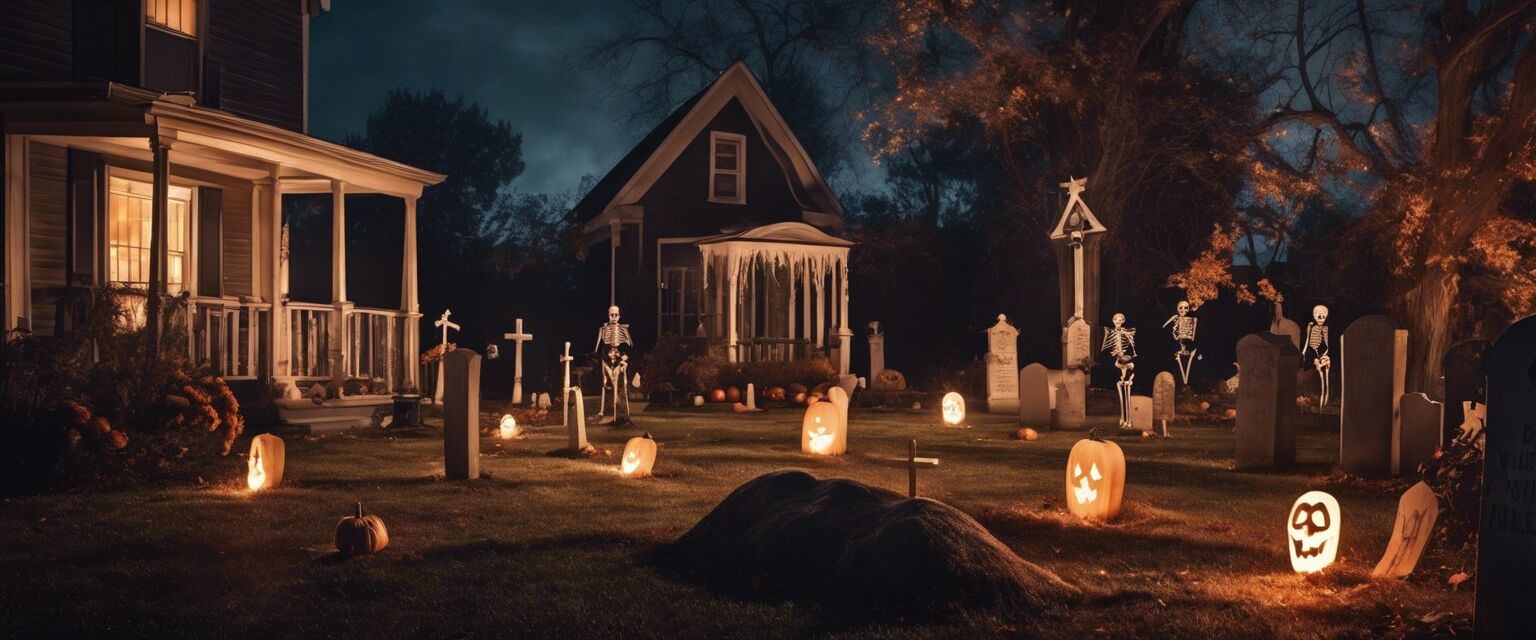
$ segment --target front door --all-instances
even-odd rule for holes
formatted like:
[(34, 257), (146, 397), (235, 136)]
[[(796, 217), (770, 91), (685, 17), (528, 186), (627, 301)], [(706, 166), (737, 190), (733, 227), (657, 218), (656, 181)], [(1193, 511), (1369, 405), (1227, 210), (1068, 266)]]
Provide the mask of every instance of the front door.
[(690, 244), (663, 244), (660, 253), (661, 261), (658, 286), (658, 337), (668, 334), (683, 337), (703, 337), (706, 333), (701, 323), (703, 319), (701, 264), (698, 249)]

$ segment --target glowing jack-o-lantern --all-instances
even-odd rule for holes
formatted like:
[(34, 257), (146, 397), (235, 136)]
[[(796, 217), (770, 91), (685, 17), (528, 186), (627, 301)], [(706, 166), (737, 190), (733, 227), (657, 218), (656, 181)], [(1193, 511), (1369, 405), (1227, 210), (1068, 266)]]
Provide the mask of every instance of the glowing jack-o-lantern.
[(517, 426), (515, 418), (509, 414), (504, 414), (501, 418), (499, 424), (499, 434), (501, 439), (513, 439), (517, 434)]
[(1121, 510), (1125, 477), (1125, 460), (1121, 448), (1113, 442), (1089, 438), (1078, 441), (1070, 451), (1066, 471), (1066, 503), (1069, 512), (1082, 518), (1106, 521), (1115, 518)]
[(1298, 498), (1294, 504), (1287, 523), (1288, 545), (1292, 568), (1299, 573), (1316, 573), (1331, 565), (1337, 557), (1341, 528), (1341, 514), (1339, 504), (1332, 495), (1320, 491), (1309, 491)]
[(650, 476), (656, 459), (657, 451), (657, 445), (649, 432), (644, 435), (632, 438), (627, 441), (621, 458), (620, 471), (623, 476), (630, 477), (643, 477)]
[(942, 415), (944, 423), (949, 426), (958, 426), (965, 420), (965, 402), (963, 396), (956, 392), (949, 392), (942, 398), (941, 407)]
[(253, 492), (279, 485), (283, 476), (285, 461), (285, 445), (281, 438), (268, 434), (261, 434), (253, 437), (248, 459), (248, 486)]
[(843, 429), (840, 412), (836, 405), (830, 402), (814, 402), (807, 407), (802, 427), (802, 451), (809, 454), (824, 455), (839, 455), (846, 452), (846, 433)]

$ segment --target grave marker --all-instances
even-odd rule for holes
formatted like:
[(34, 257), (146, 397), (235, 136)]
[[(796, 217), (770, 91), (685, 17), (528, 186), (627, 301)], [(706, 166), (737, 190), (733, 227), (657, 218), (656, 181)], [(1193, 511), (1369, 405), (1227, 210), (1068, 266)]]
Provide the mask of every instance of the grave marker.
[(1529, 598), (1536, 575), (1536, 505), (1531, 498), (1536, 489), (1536, 381), (1531, 373), (1536, 366), (1536, 318), (1528, 317), (1512, 325), (1491, 347), (1486, 366), (1488, 403), (1486, 408), (1484, 477), (1479, 529), (1474, 635), (1479, 638), (1506, 638), (1527, 637), (1536, 626), (1536, 607), (1530, 606)]
[(1168, 437), (1168, 425), (1176, 416), (1175, 400), (1176, 396), (1176, 385), (1172, 372), (1162, 371), (1154, 378), (1153, 389), (1153, 401), (1152, 418), (1154, 422), (1161, 430), (1161, 435)]
[(1021, 424), (1030, 426), (1043, 427), (1051, 424), (1052, 418), (1049, 378), (1046, 367), (1038, 363), (1033, 363), (1019, 370), (1019, 419)]
[(479, 477), (479, 398), (481, 355), (469, 349), (459, 349), (446, 354), (442, 360), (446, 387), (443, 397), (445, 476), (450, 479), (473, 479)]
[(1343, 388), (1340, 403), (1341, 419), (1339, 461), (1340, 469), (1353, 473), (1384, 475), (1392, 471), (1393, 447), (1400, 428), (1400, 415), (1397, 401), (1403, 394), (1406, 372), (1407, 331), (1400, 329), (1389, 316), (1375, 315), (1356, 319), (1345, 331), (1340, 344)]
[(1018, 330), (1009, 323), (1005, 315), (999, 313), (996, 323), (987, 330), (988, 352), (985, 357), (988, 400), (988, 411), (992, 413), (1014, 413), (1019, 411), (1018, 369), (1017, 364), (1017, 342)]
[(522, 384), (523, 378), (523, 343), (532, 340), (534, 336), (524, 332), (522, 317), (515, 320), (515, 331), (511, 333), (504, 333), (504, 339), (515, 341), (514, 356), (514, 382), (512, 398), (512, 405), (522, 404), (523, 390)]
[(1392, 474), (1397, 475), (1415, 473), (1420, 465), (1430, 461), (1436, 448), (1442, 443), (1442, 404), (1431, 400), (1422, 392), (1402, 395), (1399, 402), (1401, 413), (1401, 425), (1393, 446)]
[(1300, 365), (1300, 355), (1288, 338), (1271, 333), (1245, 335), (1237, 344), (1237, 356), (1242, 378), (1237, 394), (1237, 414), (1235, 455), (1237, 468), (1243, 469), (1291, 467), (1295, 462), (1296, 377), (1293, 373)]

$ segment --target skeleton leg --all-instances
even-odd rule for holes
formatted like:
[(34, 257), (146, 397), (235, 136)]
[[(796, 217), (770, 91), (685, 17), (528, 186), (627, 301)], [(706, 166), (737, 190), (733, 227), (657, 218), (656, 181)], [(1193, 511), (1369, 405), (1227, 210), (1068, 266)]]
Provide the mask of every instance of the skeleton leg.
[(1317, 368), (1320, 376), (1320, 396), (1318, 406), (1319, 410), (1328, 403), (1330, 394), (1330, 381), (1331, 363), (1325, 364), (1320, 362)]

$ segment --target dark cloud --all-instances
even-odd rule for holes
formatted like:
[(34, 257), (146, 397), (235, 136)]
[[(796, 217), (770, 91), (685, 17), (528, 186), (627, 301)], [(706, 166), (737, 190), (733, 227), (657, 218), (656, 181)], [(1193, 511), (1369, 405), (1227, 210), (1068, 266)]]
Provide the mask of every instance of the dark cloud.
[(310, 80), (310, 131), (317, 136), (338, 140), (344, 132), (362, 130), (367, 114), (381, 104), (387, 92), (396, 87), (424, 90), (436, 88), (451, 96), (460, 95), (485, 107), (495, 117), (504, 119), (524, 135), (525, 173), (512, 184), (520, 190), (540, 192), (574, 189), (584, 174), (602, 175), (643, 133), (617, 123), (628, 112), (619, 100), (587, 82), (574, 66), (584, 47), (628, 20), (627, 0), (498, 1), (494, 0), (339, 0), (331, 11), (311, 21)]

